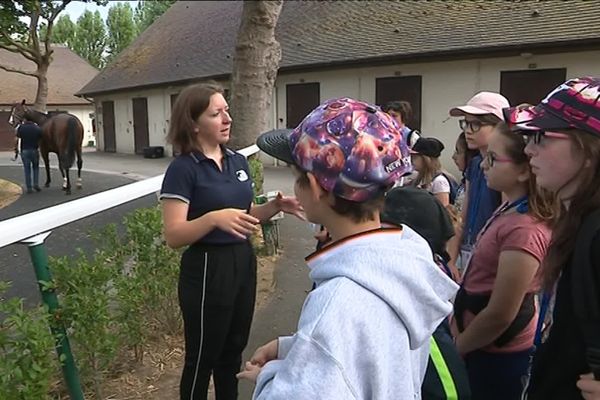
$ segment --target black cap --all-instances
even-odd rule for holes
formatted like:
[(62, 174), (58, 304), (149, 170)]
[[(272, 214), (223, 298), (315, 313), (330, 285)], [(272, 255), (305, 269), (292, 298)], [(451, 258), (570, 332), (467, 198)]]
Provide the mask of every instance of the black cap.
[(261, 134), (258, 138), (256, 144), (262, 151), (275, 158), (283, 161), (289, 164), (295, 164), (292, 155), (289, 138), (292, 132), (292, 129), (277, 129)]
[(435, 138), (420, 137), (416, 142), (413, 147), (411, 152), (414, 154), (419, 154), (427, 156), (436, 158), (440, 156), (442, 151), (445, 147), (441, 141)]
[(396, 187), (387, 192), (385, 200), (384, 209), (381, 214), (381, 221), (387, 223), (398, 225), (405, 224), (411, 228), (427, 240), (433, 252), (443, 257), (447, 258), (446, 247), (446, 243), (455, 233), (452, 221), (448, 212), (442, 204), (436, 199), (434, 195), (423, 189), (412, 187)]

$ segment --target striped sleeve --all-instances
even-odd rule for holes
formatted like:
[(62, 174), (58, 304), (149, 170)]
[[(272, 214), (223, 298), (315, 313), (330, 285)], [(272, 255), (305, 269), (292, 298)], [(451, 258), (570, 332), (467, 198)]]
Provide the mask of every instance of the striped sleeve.
[(193, 171), (189, 164), (184, 162), (181, 158), (176, 158), (169, 166), (165, 174), (162, 185), (159, 197), (160, 200), (167, 199), (177, 199), (189, 204), (192, 198), (194, 187), (194, 176)]

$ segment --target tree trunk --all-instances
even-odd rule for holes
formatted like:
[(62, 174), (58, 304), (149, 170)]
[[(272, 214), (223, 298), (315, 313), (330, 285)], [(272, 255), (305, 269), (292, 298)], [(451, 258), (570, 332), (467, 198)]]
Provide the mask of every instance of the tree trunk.
[(275, 29), (284, 1), (243, 1), (243, 7), (242, 18), (238, 32), (232, 72), (230, 106), (233, 122), (230, 146), (236, 149), (245, 147), (254, 143), (258, 135), (266, 130), (268, 113), (270, 109), (272, 93), (281, 57), (281, 48), (279, 43), (275, 38)]
[(37, 72), (37, 76), (38, 84), (35, 101), (33, 107), (35, 109), (42, 112), (46, 112), (47, 99), (48, 95), (48, 87), (47, 72), (49, 67), (49, 63), (44, 60), (38, 64)]

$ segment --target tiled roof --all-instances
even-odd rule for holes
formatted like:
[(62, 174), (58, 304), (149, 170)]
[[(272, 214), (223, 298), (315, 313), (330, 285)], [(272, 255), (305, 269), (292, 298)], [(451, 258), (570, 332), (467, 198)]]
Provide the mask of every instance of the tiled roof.
[[(47, 75), (48, 81), (48, 94), (47, 105), (78, 105), (91, 104), (86, 99), (73, 95), (84, 85), (94, 78), (99, 71), (67, 48), (62, 46), (53, 46), (53, 60), (50, 65)], [(37, 87), (37, 78), (30, 76), (0, 70), (0, 104), (11, 105), (24, 99), (29, 103), (34, 103)], [(4, 50), (0, 50), (0, 63), (8, 67), (30, 72), (35, 72), (36, 68), (35, 64), (21, 55)]]
[[(597, 17), (598, 1), (350, 1), (285, 1), (275, 33), (284, 50), (279, 71), (322, 66), (431, 56), (477, 54), (485, 51), (571, 45), (578, 43), (600, 48), (600, 21)], [(225, 76), (231, 73), (235, 41), (242, 9), (242, 1), (198, 2), (178, 1), (111, 64), (91, 82), (81, 89), (80, 93), (91, 94), (203, 78)]]

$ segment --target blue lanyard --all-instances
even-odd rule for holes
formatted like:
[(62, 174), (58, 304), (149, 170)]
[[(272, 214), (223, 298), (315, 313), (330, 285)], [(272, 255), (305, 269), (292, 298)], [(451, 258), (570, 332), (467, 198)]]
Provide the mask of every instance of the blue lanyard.
[[(467, 238), (467, 244), (472, 245), (472, 240), (474, 227), (479, 209), (480, 201), (482, 195), (483, 171), (479, 167), (479, 172), (477, 178), (477, 188), (469, 188), (472, 189), (476, 189), (477, 192), (473, 191), (474, 196), (470, 196), (471, 189), (469, 192), (469, 197), (470, 197), (468, 205), (468, 215)], [(475, 201), (471, 202), (471, 197)], [(474, 159), (476, 163), (479, 160)]]
[(537, 348), (541, 345), (542, 339), (542, 331), (543, 325), (548, 308), (552, 297), (551, 293), (545, 291), (543, 294), (536, 329), (534, 340), (534, 344)]
[(477, 239), (479, 239), (497, 217), (510, 210), (513, 208), (518, 208), (528, 203), (528, 196), (524, 196), (511, 203), (507, 203), (499, 207), (492, 215), (487, 221), (480, 231), (478, 235)]
[[(511, 203), (507, 203), (497, 209), (494, 213), (487, 221), (478, 234), (476, 242), (476, 245), (485, 232), (497, 217), (508, 211), (513, 208), (517, 208), (528, 203), (528, 196), (524, 196)], [(471, 268), (468, 266), (462, 278), (461, 288), (465, 284), (467, 275)], [(472, 251), (475, 252), (475, 250)]]

